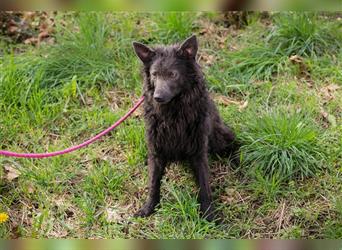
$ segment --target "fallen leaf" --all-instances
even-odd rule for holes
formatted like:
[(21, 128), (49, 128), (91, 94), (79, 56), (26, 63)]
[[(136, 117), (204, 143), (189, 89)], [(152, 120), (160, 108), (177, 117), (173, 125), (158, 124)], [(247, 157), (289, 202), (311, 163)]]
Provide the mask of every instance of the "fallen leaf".
[(16, 26), (11, 26), (8, 28), (8, 32), (10, 33), (14, 33), (18, 31), (20, 29)]
[(333, 92), (341, 88), (341, 87), (336, 84), (331, 84), (327, 86), (327, 89), (332, 92)]
[(46, 43), (51, 45), (54, 44), (55, 44), (55, 38), (51, 37), (47, 39), (46, 38)]
[(38, 39), (34, 37), (33, 37), (26, 39), (24, 42), (24, 44), (34, 44), (38, 42)]
[(203, 22), (202, 25), (203, 27), (199, 32), (200, 35), (212, 35), (216, 33), (215, 30), (215, 25), (213, 23), (209, 22)]
[(297, 55), (294, 55), (289, 58), (290, 60), (291, 61), (295, 63), (302, 63), (303, 62), (303, 58)]
[(6, 174), (5, 177), (8, 181), (12, 181), (20, 176), (20, 172), (16, 169), (8, 165), (5, 165), (4, 168)]
[(49, 37), (49, 33), (46, 31), (41, 31), (43, 32), (39, 33), (38, 38), (38, 40), (41, 40), (45, 38)]
[(59, 196), (61, 197), (57, 197), (54, 199), (54, 203), (55, 203), (57, 207), (62, 207), (66, 205), (65, 197), (63, 196)]
[(118, 210), (114, 208), (107, 208), (106, 211), (106, 218), (107, 222), (117, 222), (122, 220), (122, 217)]
[(311, 78), (310, 71), (309, 71), (307, 66), (305, 63), (303, 58), (297, 55), (292, 55), (289, 59), (292, 63), (298, 65), (299, 69), (299, 76), (307, 81), (307, 86), (309, 87), (313, 87), (313, 82)]
[(321, 111), (321, 116), (322, 114), (323, 118), (327, 118), (328, 117), (328, 113), (326, 111), (322, 110)]
[(131, 205), (126, 206), (122, 206), (114, 205), (116, 206), (107, 207), (105, 211), (105, 214), (106, 220), (108, 223), (115, 222), (121, 222), (127, 218), (128, 216), (128, 215), (127, 211), (130, 209)]
[(248, 100), (246, 100), (246, 101), (242, 103), (239, 107), (239, 110), (240, 112), (248, 106)]
[(336, 127), (337, 125), (336, 117), (334, 115), (330, 114), (324, 110), (322, 108), (320, 113), (323, 118), (324, 123), (324, 127), (329, 127), (329, 123), (331, 127)]
[(34, 193), (35, 190), (33, 185), (31, 184), (30, 183), (27, 190), (29, 191), (27, 192), (31, 194)]
[(33, 20), (36, 14), (35, 12), (31, 11), (27, 11), (23, 12), (23, 19), (24, 21)]
[(138, 108), (133, 114), (133, 117), (137, 118), (135, 117), (141, 117), (143, 115), (143, 111), (142, 108)]
[(337, 126), (336, 117), (333, 115), (329, 114), (327, 117), (328, 122), (332, 125), (331, 126), (335, 128)]
[(233, 100), (228, 98), (228, 97), (222, 95), (218, 95), (212, 94), (211, 96), (213, 100), (219, 104), (223, 104), (223, 105), (227, 106), (231, 104), (239, 105), (242, 104), (238, 101)]
[(212, 65), (215, 59), (213, 55), (203, 54), (200, 57), (200, 61), (203, 61), (204, 64), (208, 66)]
[(324, 98), (326, 102), (331, 100), (335, 99), (335, 95), (337, 90), (341, 88), (341, 87), (335, 84), (331, 84), (329, 85), (324, 87), (320, 89), (321, 94), (323, 98)]

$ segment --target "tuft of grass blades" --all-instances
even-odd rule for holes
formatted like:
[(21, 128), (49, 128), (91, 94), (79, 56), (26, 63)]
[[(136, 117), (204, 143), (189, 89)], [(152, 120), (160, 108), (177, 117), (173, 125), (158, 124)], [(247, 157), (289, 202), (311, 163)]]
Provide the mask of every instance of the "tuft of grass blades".
[(287, 65), (288, 61), (288, 56), (278, 49), (271, 48), (265, 45), (255, 45), (242, 50), (235, 53), (231, 55), (232, 63), (229, 70), (232, 72), (232, 75), (242, 75), (248, 79), (259, 80), (269, 80), (277, 74), (284, 71)]
[(304, 177), (311, 176), (321, 169), (325, 156), (319, 144), (319, 134), (308, 122), (303, 115), (295, 114), (286, 114), (282, 112), (274, 112), (250, 121), (247, 126), (249, 129), (242, 134), (242, 140), (245, 142), (241, 149), (242, 153), (242, 160), (245, 165), (249, 165), (256, 169), (267, 176), (280, 176), (285, 180), (289, 180), (298, 177)]
[(96, 12), (79, 13), (79, 15), (75, 20), (75, 25), (79, 29), (59, 27), (60, 31), (56, 34), (58, 43), (51, 48), (46, 48), (49, 50), (44, 60), (41, 60), (39, 67), (44, 70), (45, 76), (42, 86), (52, 86), (71, 79), (76, 75), (83, 83), (92, 84), (98, 82), (110, 83), (115, 81), (114, 53), (111, 50), (111, 46), (109, 42), (110, 34), (110, 27), (106, 20), (106, 15)]
[(275, 16), (275, 25), (268, 36), (266, 40), (269, 43), (274, 47), (280, 48), (287, 56), (295, 55), (304, 56), (321, 56), (325, 54), (329, 54), (336, 53), (342, 46), (342, 35), (341, 30), (336, 23), (332, 23), (325, 20), (324, 21), (318, 17), (317, 13), (309, 12), (286, 12)]
[(185, 12), (163, 12), (155, 15), (151, 16), (153, 21), (154, 21), (155, 27), (154, 31), (150, 34), (154, 37), (151, 38), (157, 43), (172, 43), (179, 42), (185, 39), (190, 36), (193, 32), (193, 27), (194, 29), (195, 23), (196, 13), (192, 14)]
[(286, 12), (275, 15), (275, 24), (265, 39), (261, 43), (250, 46), (240, 51), (230, 54), (231, 62), (228, 70), (234, 75), (243, 75), (255, 80), (269, 80), (276, 75), (286, 71), (289, 61), (289, 57), (293, 55), (308, 57), (331, 55), (338, 52), (342, 47), (342, 37), (341, 28), (335, 23), (321, 20), (315, 13), (309, 12)]
[(153, 230), (147, 230), (145, 233), (148, 238), (157, 239), (157, 238), (168, 239), (180, 238), (181, 239), (199, 239), (210, 238), (211, 235), (219, 233), (214, 223), (207, 221), (200, 216), (199, 211), (199, 205), (195, 195), (188, 190), (180, 191), (178, 185), (164, 183), (167, 188), (167, 193), (162, 201), (161, 209), (158, 209), (158, 213), (162, 219), (158, 220)]

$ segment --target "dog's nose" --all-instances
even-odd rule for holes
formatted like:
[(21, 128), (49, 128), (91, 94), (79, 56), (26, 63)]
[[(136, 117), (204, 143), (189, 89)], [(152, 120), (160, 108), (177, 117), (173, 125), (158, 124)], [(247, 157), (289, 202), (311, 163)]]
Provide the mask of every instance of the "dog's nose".
[(158, 96), (154, 96), (155, 101), (160, 103), (165, 102), (165, 99), (161, 97)]

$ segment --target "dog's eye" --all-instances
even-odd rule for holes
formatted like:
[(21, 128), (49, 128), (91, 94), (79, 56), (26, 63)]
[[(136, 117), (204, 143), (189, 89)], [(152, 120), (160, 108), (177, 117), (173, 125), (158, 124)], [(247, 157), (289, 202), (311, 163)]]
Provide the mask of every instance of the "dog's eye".
[(174, 72), (170, 72), (170, 77), (175, 78), (178, 76), (177, 72), (173, 71)]
[(155, 77), (156, 75), (157, 77), (157, 72), (155, 71), (150, 74), (153, 74), (151, 75)]

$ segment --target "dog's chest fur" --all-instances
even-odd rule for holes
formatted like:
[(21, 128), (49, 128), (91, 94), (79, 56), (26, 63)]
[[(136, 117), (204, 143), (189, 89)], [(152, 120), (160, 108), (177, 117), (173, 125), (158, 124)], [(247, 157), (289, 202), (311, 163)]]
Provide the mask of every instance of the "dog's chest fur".
[(145, 94), (146, 99), (144, 107), (145, 119), (147, 130), (147, 137), (149, 145), (149, 149), (152, 154), (162, 155), (167, 159), (171, 161), (183, 160), (207, 150), (207, 140), (210, 128), (209, 127), (209, 114), (207, 108), (208, 96), (205, 89), (196, 89), (196, 91), (201, 91), (200, 95), (196, 94), (194, 95), (190, 92), (176, 98), (166, 105), (159, 105), (153, 102), (152, 98), (149, 94)]

